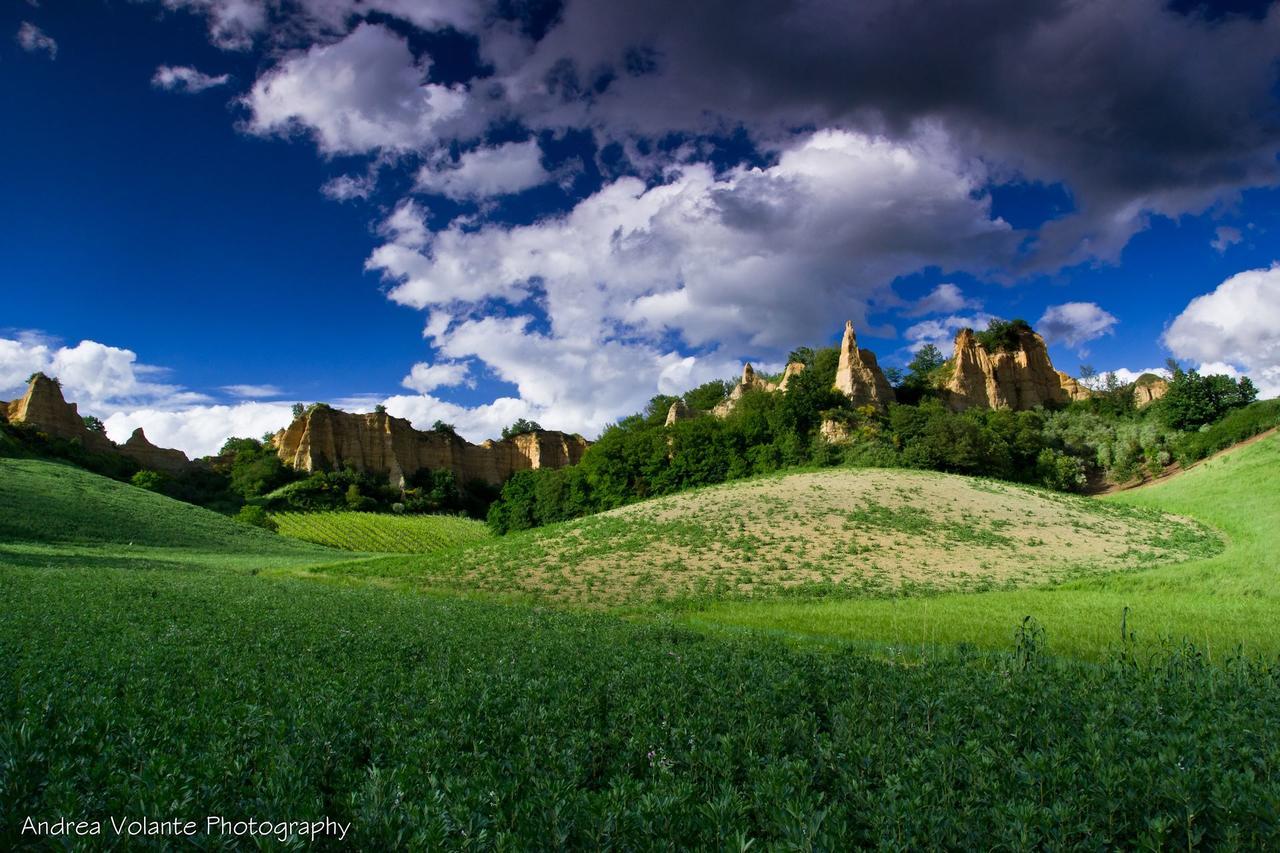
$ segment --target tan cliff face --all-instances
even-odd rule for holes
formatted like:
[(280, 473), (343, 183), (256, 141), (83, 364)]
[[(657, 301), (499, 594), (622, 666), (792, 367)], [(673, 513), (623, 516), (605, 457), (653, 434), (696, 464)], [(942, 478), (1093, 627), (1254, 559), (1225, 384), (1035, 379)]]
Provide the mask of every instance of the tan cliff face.
[(957, 335), (951, 365), (951, 374), (944, 387), (947, 401), (951, 408), (958, 411), (970, 408), (1025, 410), (1042, 405), (1054, 405), (1089, 396), (1090, 392), (1071, 377), (1054, 369), (1042, 337), (1034, 332), (1024, 332), (1020, 334), (1017, 348), (991, 353), (980, 343), (971, 329), (964, 329)]
[(893, 389), (880, 369), (875, 356), (871, 351), (858, 348), (852, 321), (847, 321), (844, 333), (835, 381), (835, 388), (850, 398), (855, 406), (872, 405), (883, 408), (895, 399)]
[(1146, 407), (1165, 396), (1169, 389), (1169, 382), (1154, 374), (1144, 374), (1135, 381), (1133, 388), (1134, 401), (1137, 408), (1141, 409)]
[(551, 431), (541, 431), (475, 445), (447, 433), (417, 430), (406, 420), (382, 412), (355, 414), (320, 406), (303, 415), (274, 437), (276, 449), (283, 462), (300, 471), (332, 470), (348, 467), (360, 471), (386, 475), (393, 486), (402, 487), (408, 477), (423, 469), (452, 471), (461, 483), (479, 479), (496, 486), (520, 470), (563, 467), (580, 461), (589, 443), (580, 436)]
[(3, 405), (10, 423), (32, 425), (51, 436), (68, 440), (79, 440), (86, 449), (96, 452), (110, 451), (116, 448), (104, 434), (89, 430), (85, 425), (76, 405), (65, 401), (59, 383), (37, 372), (30, 380), (27, 391), (22, 398)]

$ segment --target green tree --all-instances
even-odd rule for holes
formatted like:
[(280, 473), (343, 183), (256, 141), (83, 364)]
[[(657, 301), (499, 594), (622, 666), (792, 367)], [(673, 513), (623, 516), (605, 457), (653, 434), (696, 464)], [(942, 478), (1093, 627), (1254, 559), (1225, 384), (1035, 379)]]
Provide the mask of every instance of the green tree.
[(134, 474), (130, 481), (133, 486), (157, 493), (167, 493), (171, 480), (167, 475), (153, 470), (143, 469)]
[(83, 416), (82, 420), (87, 430), (94, 433), (105, 435), (105, 427), (103, 423), (99, 418), (92, 416)]
[(1225, 375), (1200, 375), (1196, 370), (1184, 371), (1178, 368), (1174, 373), (1167, 392), (1158, 404), (1167, 424), (1176, 429), (1195, 429), (1214, 422), (1233, 409), (1247, 405), (1257, 398), (1257, 389), (1247, 377), (1237, 380)]
[(659, 394), (652, 397), (645, 407), (644, 414), (646, 423), (652, 426), (664, 425), (671, 406), (680, 398), (670, 395)]
[(306, 408), (303, 403), (298, 402), (298, 403), (293, 404), (291, 411), (292, 411), (292, 416), (295, 420), (304, 416), (306, 412)]
[(702, 412), (709, 411), (727, 398), (733, 386), (729, 381), (717, 379), (709, 381), (697, 387), (686, 392), (683, 396), (684, 401), (689, 408), (695, 411)]
[(989, 353), (1013, 351), (1019, 348), (1023, 336), (1033, 332), (1032, 326), (1020, 317), (1009, 321), (994, 319), (990, 321), (986, 330), (974, 333), (977, 340)]
[(923, 391), (931, 387), (934, 373), (946, 362), (942, 353), (936, 345), (929, 343), (917, 350), (907, 369), (907, 375), (903, 384), (916, 390)]
[(507, 427), (503, 428), (501, 435), (503, 439), (511, 438), (519, 435), (541, 431), (542, 427), (537, 422), (523, 418), (519, 418), (514, 423)]
[(812, 368), (816, 354), (815, 350), (806, 346), (795, 348), (788, 356), (787, 363), (799, 363), (804, 364), (806, 368)]
[(263, 507), (256, 505), (244, 505), (234, 517), (236, 521), (274, 532), (278, 530), (278, 524), (271, 518)]

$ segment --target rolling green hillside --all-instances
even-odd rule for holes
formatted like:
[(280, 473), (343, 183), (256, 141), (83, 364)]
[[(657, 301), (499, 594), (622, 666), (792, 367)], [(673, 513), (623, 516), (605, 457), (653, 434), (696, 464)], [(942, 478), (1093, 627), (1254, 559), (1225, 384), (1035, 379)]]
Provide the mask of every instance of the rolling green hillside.
[(385, 558), (328, 569), (350, 577), (391, 579), (411, 585), (520, 596), (583, 606), (647, 606), (659, 602), (808, 595), (887, 597), (953, 590), (1003, 589), (1046, 584), (1098, 573), (1125, 573), (1212, 552), (1221, 546), (1215, 535), (1189, 519), (1007, 483), (928, 472), (837, 468), (726, 484), (648, 501), (572, 522), (509, 535), (490, 543), (432, 558)]
[(273, 513), (280, 535), (350, 551), (413, 554), (428, 554), (481, 543), (491, 539), (492, 535), (484, 523), (463, 517), (439, 515), (390, 515), (383, 513), (354, 512)]
[(734, 602), (713, 605), (690, 619), (696, 624), (774, 630), (786, 635), (842, 638), (881, 648), (917, 649), (966, 642), (999, 649), (1009, 642), (1010, 626), (1031, 613), (1045, 626), (1051, 648), (1061, 653), (1097, 656), (1118, 645), (1122, 623), (1144, 645), (1191, 640), (1216, 658), (1231, 654), (1237, 647), (1271, 656), (1280, 654), (1280, 436), (1272, 436), (1221, 455), (1167, 481), (1108, 497), (1106, 503), (1185, 514), (1210, 524), (1225, 534), (1226, 547), (1219, 553), (1139, 571), (1101, 575), (1050, 588), (885, 600)]
[[(1252, 597), (1274, 610), (1276, 441), (1221, 458), (1164, 485), (1101, 504), (938, 475), (881, 481), (886, 472), (842, 472), (848, 479), (774, 478), (635, 507), (562, 529), (563, 553), (529, 535), (500, 543), (512, 562), (486, 576), (494, 591), (520, 591), (521, 567), (585, 587), (592, 561), (610, 555), (626, 583), (611, 588), (625, 605), (652, 591), (625, 575), (659, 547), (701, 550), (730, 537), (713, 568), (759, 575), (775, 562), (827, 559), (832, 536), (844, 544), (846, 564), (871, 559), (903, 574), (943, 546), (977, 549), (974, 573), (990, 572), (1028, 553), (1060, 556), (1087, 545), (1099, 569), (1051, 592), (885, 595), (825, 602), (829, 636), (861, 638), (849, 625), (875, 608), (964, 601), (984, 610), (990, 655), (962, 646), (912, 663), (788, 642), (820, 622), (784, 624), (795, 602), (732, 603), (694, 617), (715, 630), (691, 630), (650, 609), (645, 620), (382, 588), (389, 575), (419, 586), (444, 562), (409, 555), (370, 559), (286, 539), (61, 464), (0, 460), (0, 798), (0, 816), (227, 816), (349, 822), (353, 849), (697, 848), (702, 849), (1078, 849), (1266, 848), (1280, 833), (1280, 678), (1259, 661), (1179, 649), (1086, 662), (1052, 657), (1023, 603), (1107, 594), (1133, 601), (1136, 614), (1158, 593), (1205, 600), (1202, 616)], [(1223, 553), (1151, 570), (1133, 565), (1217, 548), (1195, 525), (1160, 515), (1155, 507), (1202, 514), (1231, 537)], [(747, 612), (780, 615), (783, 642), (740, 628)], [(1053, 611), (1045, 609), (1050, 651), (1073, 649)], [(1048, 561), (1041, 573), (1011, 581), (1048, 583), (1081, 567)], [(29, 845), (14, 821), (0, 820), (0, 849)], [(483, 545), (448, 552), (449, 561), (494, 551)], [(1258, 621), (1254, 633), (1275, 638), (1274, 623)], [(895, 637), (871, 631), (878, 648)], [(355, 581), (319, 584), (315, 575)]]
[(141, 565), (163, 563), (195, 566), (260, 567), (307, 564), (350, 557), (315, 545), (294, 541), (230, 520), (222, 515), (94, 474), (68, 464), (32, 459), (0, 459), (0, 563), (31, 565), (74, 564)]

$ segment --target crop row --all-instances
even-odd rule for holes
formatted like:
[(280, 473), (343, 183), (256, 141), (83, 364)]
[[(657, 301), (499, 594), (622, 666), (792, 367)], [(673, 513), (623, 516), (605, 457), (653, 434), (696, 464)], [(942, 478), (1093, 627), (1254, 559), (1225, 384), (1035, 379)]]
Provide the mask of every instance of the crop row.
[(490, 538), (490, 533), (482, 522), (455, 516), (411, 515), (394, 515), (360, 512), (314, 512), (310, 513), (283, 513), (272, 515), (282, 535), (345, 550), (367, 552), (429, 554), (456, 547), (479, 543)]

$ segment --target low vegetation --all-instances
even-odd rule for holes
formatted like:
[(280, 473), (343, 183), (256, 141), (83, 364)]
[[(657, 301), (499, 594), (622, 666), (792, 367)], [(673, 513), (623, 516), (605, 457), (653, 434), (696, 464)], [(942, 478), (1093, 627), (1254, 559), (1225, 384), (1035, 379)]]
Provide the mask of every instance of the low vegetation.
[[(132, 814), (168, 807), (204, 813), (351, 822), (347, 844), (362, 849), (601, 847), (976, 848), (1091, 847), (1159, 849), (1192, 846), (1263, 849), (1275, 839), (1280, 784), (1280, 679), (1274, 669), (1235, 658), (1212, 665), (1195, 649), (1177, 648), (1152, 659), (1123, 655), (1094, 666), (1045, 659), (1042, 635), (1028, 622), (1006, 653), (985, 657), (961, 653), (908, 666), (754, 639), (709, 639), (681, 629), (548, 611), (248, 577), (100, 569), (8, 569), (0, 574), (0, 683), (21, 687), (0, 692), (0, 811), (7, 815)], [(16, 846), (18, 822), (4, 821), (0, 846)]]
[(1280, 591), (1274, 583), (1280, 569), (1280, 481), (1280, 436), (1272, 436), (1214, 458), (1165, 481), (1108, 496), (1105, 503), (1183, 514), (1212, 526), (1224, 535), (1223, 550), (1174, 564), (1134, 571), (1100, 574), (1051, 587), (890, 599), (854, 599), (813, 601), (728, 602), (709, 605), (689, 618), (691, 624), (738, 630), (747, 627), (799, 637), (839, 638), (882, 651), (922, 650), (965, 643), (991, 648), (1003, 648), (1009, 623), (1033, 613), (1045, 626), (1056, 654), (1102, 658), (1114, 648), (1122, 626), (1146, 649), (1190, 639), (1217, 661), (1241, 648), (1275, 659), (1280, 655)]
[(593, 606), (631, 606), (656, 602), (795, 595), (880, 596), (1010, 588), (1061, 581), (1084, 574), (1133, 571), (1151, 565), (1211, 553), (1220, 547), (1216, 536), (1187, 519), (1005, 483), (924, 472), (838, 469), (799, 474), (778, 475), (660, 498), (576, 521), (504, 537), (490, 544), (425, 560), (384, 559), (329, 567), (324, 571), (356, 578), (394, 580), (411, 586), (475, 590)]
[[(1153, 405), (1137, 410), (1132, 386), (1106, 377), (1095, 396), (1055, 410), (951, 412), (941, 398), (940, 384), (949, 366), (934, 346), (921, 349), (896, 388), (900, 401), (879, 412), (875, 407), (854, 408), (848, 398), (832, 389), (839, 350), (801, 348), (790, 355), (808, 368), (791, 379), (785, 394), (751, 390), (740, 397), (728, 418), (698, 417), (666, 426), (666, 414), (675, 397), (658, 396), (641, 412), (606, 430), (575, 467), (521, 472), (508, 481), (487, 515), (490, 526), (499, 534), (565, 521), (653, 497), (803, 466), (850, 466), (895, 467), (984, 476), (1072, 493), (1158, 474), (1172, 464), (1280, 422), (1280, 404), (1253, 402), (1258, 392), (1247, 379), (1200, 375), (1172, 364), (1168, 393)], [(977, 336), (989, 351), (1013, 347), (1030, 328), (1024, 321), (995, 321)], [(687, 393), (683, 399), (691, 409), (704, 411), (724, 399), (728, 383), (713, 382)], [(822, 422), (838, 424), (848, 439), (832, 445), (819, 432)]]
[(407, 554), (431, 554), (481, 543), (492, 537), (484, 522), (453, 516), (426, 516), (392, 515), (363, 512), (312, 512), (308, 513), (279, 513), (271, 516), (281, 534), (293, 538), (350, 551)]

